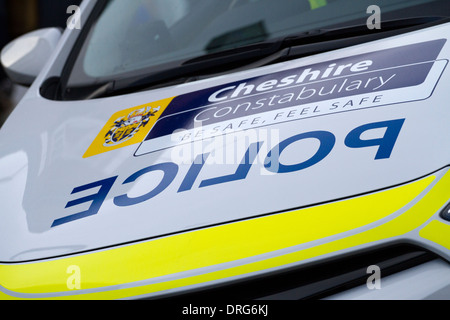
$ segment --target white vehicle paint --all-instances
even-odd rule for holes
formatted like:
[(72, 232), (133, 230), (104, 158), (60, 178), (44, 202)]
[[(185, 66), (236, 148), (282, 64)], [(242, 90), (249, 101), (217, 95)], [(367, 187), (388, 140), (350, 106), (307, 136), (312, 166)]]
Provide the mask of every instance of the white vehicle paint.
[[(43, 82), (61, 71), (78, 35), (78, 29), (66, 30), (46, 65), (0, 131), (0, 182), (1, 224), (0, 261), (5, 265), (32, 265), (41, 261), (70, 266), (64, 261), (117, 250), (134, 250), (136, 245), (150, 246), (184, 236), (187, 240), (178, 242), (178, 253), (168, 244), (162, 245), (161, 254), (167, 249), (174, 271), (149, 276), (95, 286), (92, 279), (75, 294), (87, 295), (122, 288), (131, 288), (212, 273), (313, 250), (366, 234), (392, 224), (416, 206), (445, 181), (450, 159), (448, 91), (450, 48), (450, 22), (322, 53), (187, 83), (96, 99), (61, 101), (44, 98), (40, 92)], [(313, 228), (311, 237), (295, 237), (269, 249), (239, 254), (240, 249), (219, 234), (205, 246), (196, 242), (198, 232), (211, 232), (250, 221), (253, 230), (241, 245), (243, 249), (258, 241), (258, 221), (282, 218), (285, 213), (319, 209), (350, 200), (361, 199), (404, 187), (412, 189), (402, 194), (406, 202), (383, 215), (364, 207), (340, 228), (332, 226), (319, 215), (297, 230), (304, 232), (307, 225)], [(449, 231), (449, 224), (439, 214), (449, 200), (439, 198), (427, 216), (407, 229), (343, 247), (280, 264), (183, 286), (146, 292), (137, 290), (127, 297), (167, 294), (305, 265), (393, 244), (408, 243), (428, 250), (450, 262), (447, 234), (436, 240), (424, 236), (427, 225)], [(66, 296), (60, 287), (47, 292), (4, 285), (0, 268), (0, 292), (20, 298)], [(84, 1), (81, 10), (87, 15), (97, 1)], [(201, 260), (216, 250), (224, 259)], [(233, 229), (237, 239), (245, 239), (241, 231)], [(152, 256), (160, 265), (165, 257)], [(274, 222), (280, 235), (286, 231)], [(203, 263), (192, 263), (197, 255)], [(185, 263), (193, 268), (178, 268)], [(123, 272), (118, 264), (114, 272)]]

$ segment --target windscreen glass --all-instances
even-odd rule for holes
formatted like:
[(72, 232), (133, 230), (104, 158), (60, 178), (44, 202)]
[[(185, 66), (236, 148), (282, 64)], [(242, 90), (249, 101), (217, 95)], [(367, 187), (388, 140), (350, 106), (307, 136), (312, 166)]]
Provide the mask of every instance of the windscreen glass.
[(366, 0), (125, 0), (109, 0), (91, 25), (76, 56), (67, 81), (68, 87), (87, 86), (117, 79), (169, 69), (190, 59), (213, 53), (280, 38), (302, 32), (335, 26), (342, 27), (365, 23), (371, 15), (366, 11), (371, 5), (378, 5), (383, 19), (399, 19), (427, 15), (438, 15), (442, 12), (448, 12), (450, 2), (433, 0), (386, 0), (382, 1)]

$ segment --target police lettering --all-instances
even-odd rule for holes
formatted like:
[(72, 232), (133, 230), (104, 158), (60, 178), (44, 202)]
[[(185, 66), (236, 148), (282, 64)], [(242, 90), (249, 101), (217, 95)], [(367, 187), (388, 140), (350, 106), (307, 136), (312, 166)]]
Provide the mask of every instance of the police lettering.
[[(335, 135), (328, 131), (311, 131), (298, 134), (284, 140), (267, 153), (263, 166), (269, 171), (278, 174), (286, 174), (301, 171), (313, 166), (325, 159), (333, 150), (337, 141)], [(397, 119), (361, 125), (350, 131), (345, 138), (344, 143), (346, 147), (351, 149), (374, 148), (374, 160), (381, 160), (390, 158), (405, 119)], [(175, 162), (165, 162), (144, 168), (134, 173), (123, 181), (122, 185), (133, 184), (139, 177), (156, 172), (163, 172), (162, 177), (151, 190), (140, 196), (131, 197), (127, 194), (120, 194), (113, 198), (114, 204), (119, 207), (126, 207), (149, 201), (163, 192), (170, 186), (178, 175), (179, 167)], [(98, 190), (97, 192), (68, 202), (66, 208), (72, 207), (90, 202), (88, 210), (57, 219), (53, 222), (52, 227), (58, 226), (93, 215), (98, 214), (104, 201), (112, 188), (119, 180), (117, 175), (110, 178), (87, 184), (76, 188), (72, 191), (72, 195), (92, 189)], [(246, 179), (255, 162), (256, 157), (260, 153), (263, 140), (249, 145), (234, 173), (227, 175), (207, 178), (200, 182), (199, 188), (203, 188)], [(309, 159), (296, 163), (286, 164), (281, 162), (283, 152), (297, 142), (306, 139), (316, 139), (319, 143), (319, 148)], [(209, 155), (208, 152), (197, 156), (184, 177), (176, 193), (188, 192), (192, 189), (200, 174)], [(383, 137), (363, 139), (363, 133), (375, 129), (385, 129)]]

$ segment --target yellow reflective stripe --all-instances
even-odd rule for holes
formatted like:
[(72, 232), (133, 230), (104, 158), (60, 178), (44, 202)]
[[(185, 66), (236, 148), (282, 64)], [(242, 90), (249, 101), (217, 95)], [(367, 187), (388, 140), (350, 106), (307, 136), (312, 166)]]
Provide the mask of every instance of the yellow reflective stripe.
[(450, 225), (436, 220), (431, 222), (420, 231), (419, 234), (422, 238), (429, 240), (450, 250)]
[(313, 10), (323, 6), (327, 5), (327, 0), (309, 0), (311, 8), (311, 10)]
[[(415, 198), (433, 181), (435, 177), (429, 177), (409, 184), (377, 193), (338, 202), (323, 205), (200, 230), (99, 252), (45, 262), (15, 265), (0, 265), (0, 284), (9, 290), (22, 293), (44, 293), (69, 291), (66, 282), (69, 276), (66, 271), (69, 266), (76, 265), (81, 269), (81, 289), (89, 289), (124, 284), (237, 260), (305, 243), (335, 235), (362, 227), (388, 216), (402, 208)], [(390, 235), (386, 232), (380, 232), (377, 227), (373, 237), (355, 236), (283, 256), (198, 276), (135, 288), (85, 295), (102, 299), (110, 297), (117, 298), (169, 289), (266, 269), (306, 259), (339, 250), (382, 239)], [(405, 232), (407, 223), (401, 223), (393, 231)]]

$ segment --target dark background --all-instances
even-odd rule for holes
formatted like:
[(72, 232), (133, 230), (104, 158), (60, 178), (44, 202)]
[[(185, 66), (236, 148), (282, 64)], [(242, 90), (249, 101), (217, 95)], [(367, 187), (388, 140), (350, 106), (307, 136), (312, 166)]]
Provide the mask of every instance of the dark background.
[[(67, 8), (71, 5), (79, 5), (82, 0), (0, 0), (0, 49), (2, 49), (7, 43), (23, 34), (40, 28), (51, 27), (57, 27), (66, 28), (66, 21), (71, 16), (67, 12)], [(6, 77), (2, 68), (0, 66), (0, 127), (13, 108), (15, 101), (11, 98), (14, 92), (15, 88), (12, 84)]]

